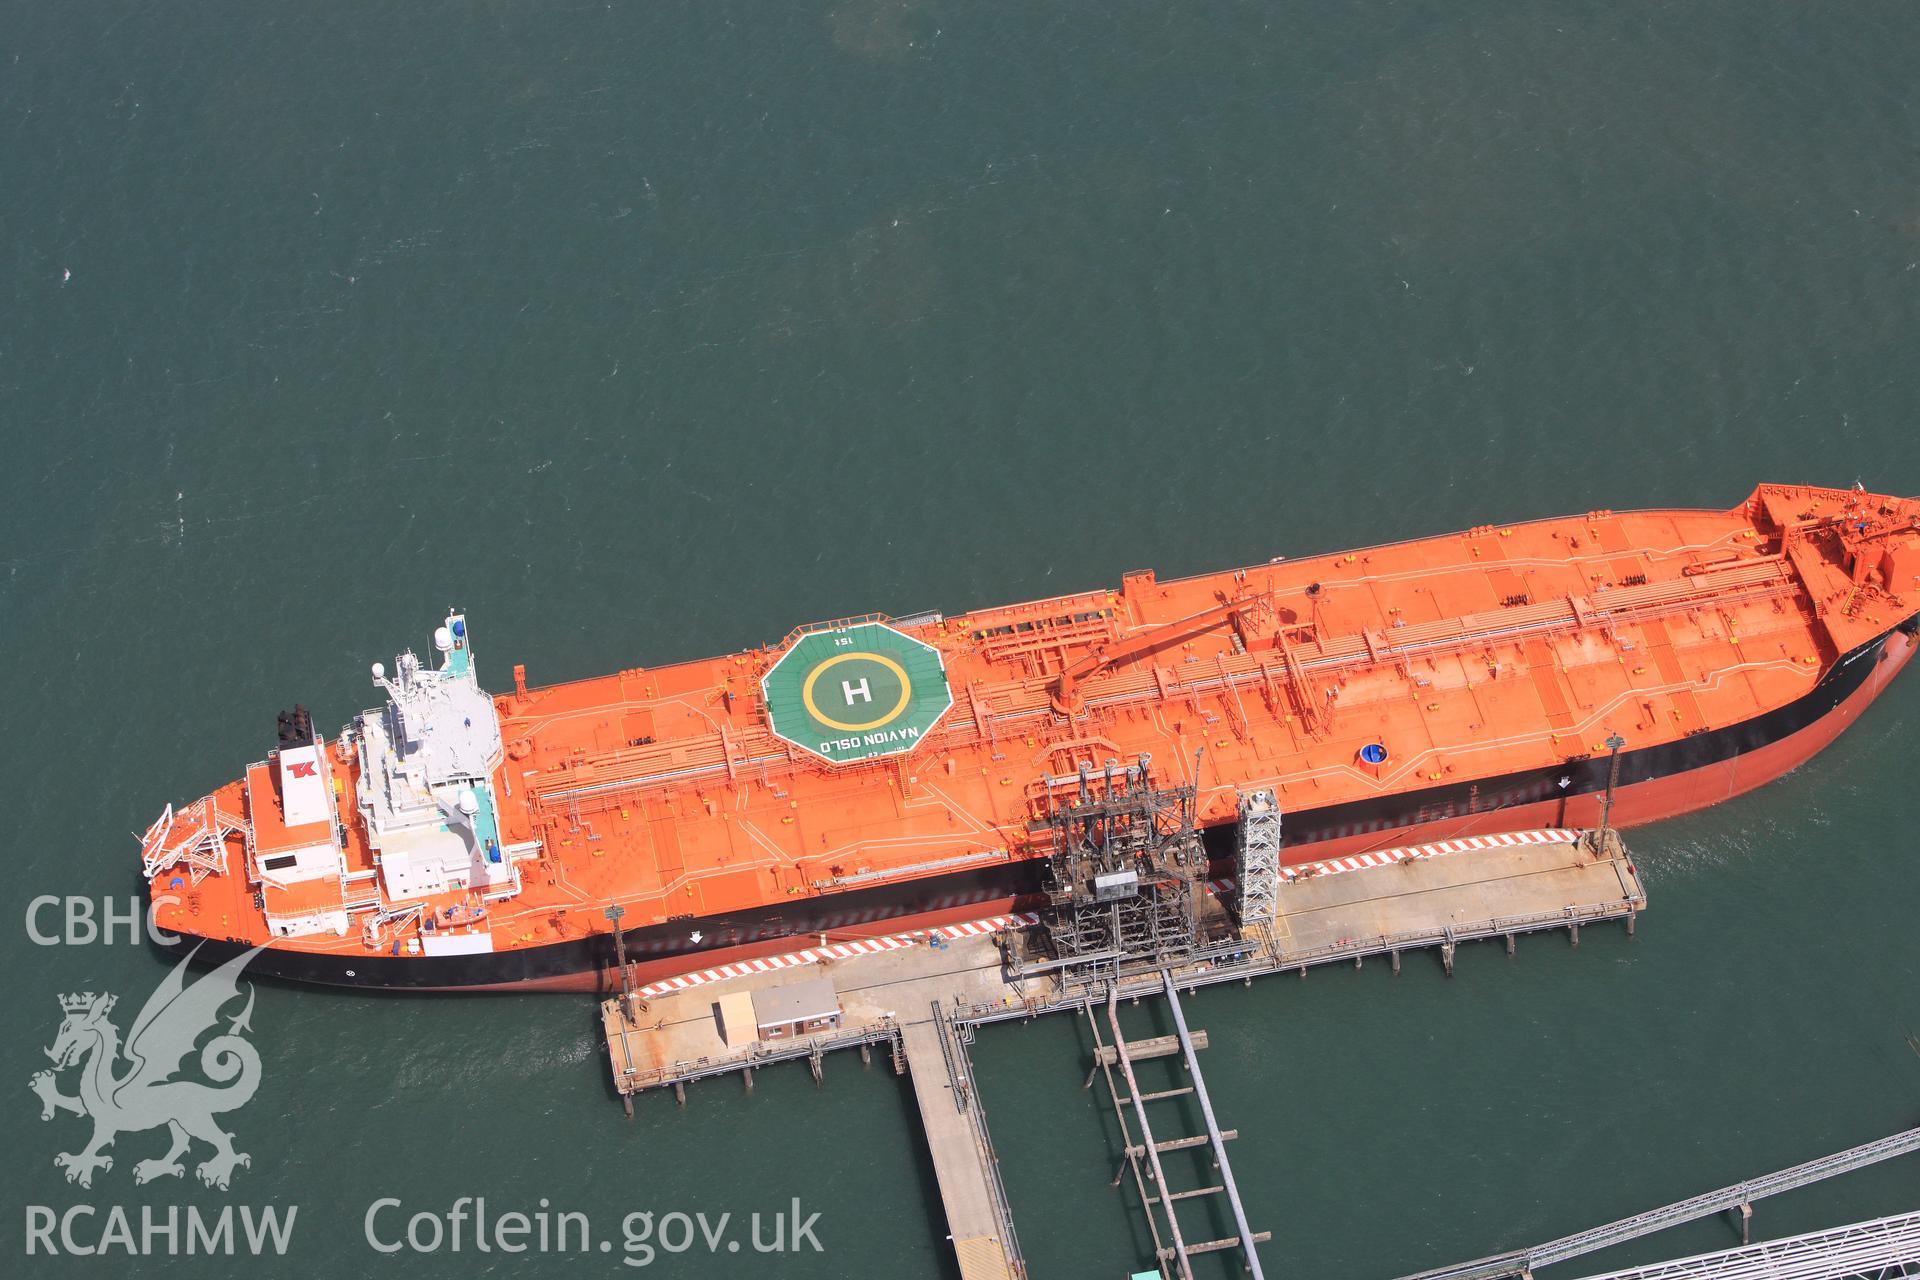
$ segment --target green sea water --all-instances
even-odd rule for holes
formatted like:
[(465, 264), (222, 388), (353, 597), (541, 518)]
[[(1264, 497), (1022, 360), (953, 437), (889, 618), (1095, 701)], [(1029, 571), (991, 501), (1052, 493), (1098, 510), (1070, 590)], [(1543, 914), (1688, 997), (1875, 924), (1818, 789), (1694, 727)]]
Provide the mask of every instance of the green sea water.
[[(768, 4), (6, 2), (0, 9), (0, 721), (8, 1032), (0, 1058), (0, 1267), (27, 1275), (954, 1275), (909, 1090), (884, 1067), (833, 1058), (822, 1089), (799, 1067), (618, 1110), (584, 998), (403, 999), (259, 986), (252, 1021), (264, 1082), (227, 1124), (252, 1160), (226, 1191), (131, 1176), (165, 1137), (130, 1133), (88, 1191), (53, 1166), (86, 1132), (28, 1093), (71, 991), (120, 992), (123, 1029), (167, 964), (144, 946), (36, 945), (26, 915), (40, 894), (123, 901), (135, 888), (133, 831), (265, 752), (277, 710), (302, 700), (328, 730), (372, 700), (366, 664), (426, 639), (450, 602), (469, 611), (482, 679), (552, 681), (758, 644), (810, 619), (967, 607), (1116, 583), (1127, 568), (1181, 573), (1594, 507), (1732, 506), (1763, 478), (1920, 492), (1920, 8), (1908, 3), (948, 4), (925, 0)], [(1204, 1062), (1271, 1275), (1379, 1278), (1547, 1238), (1920, 1123), (1920, 876), (1913, 807), (1920, 678), (1909, 674), (1815, 762), (1754, 796), (1636, 834), (1653, 908), (1633, 941), (1612, 929), (1466, 951), (1451, 982), (1430, 959), (1201, 992), (1188, 1014), (1213, 1037)], [(1140, 1216), (1110, 1184), (1116, 1152), (1072, 1021), (990, 1028), (974, 1055), (1034, 1277), (1115, 1277), (1147, 1264)], [(553, 1255), (375, 1252), (362, 1221), (384, 1196), (383, 1238), (467, 1195), (500, 1212), (577, 1209), (616, 1242), (624, 1214), (815, 1212), (822, 1251)], [(83, 1206), (78, 1243), (98, 1242), (111, 1206), (298, 1206), (285, 1257), (26, 1257), (31, 1212)], [(1916, 1206), (1913, 1157), (1761, 1204), (1755, 1229), (1783, 1235)], [(1549, 1275), (1730, 1245), (1726, 1222), (1701, 1223)]]

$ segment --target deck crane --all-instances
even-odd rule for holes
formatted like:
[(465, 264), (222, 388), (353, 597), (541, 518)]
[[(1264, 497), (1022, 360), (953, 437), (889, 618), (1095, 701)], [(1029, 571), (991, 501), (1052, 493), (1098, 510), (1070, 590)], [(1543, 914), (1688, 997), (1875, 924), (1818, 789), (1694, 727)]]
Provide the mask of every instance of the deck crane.
[(1154, 626), (1129, 637), (1109, 641), (1063, 669), (1056, 678), (1049, 696), (1053, 709), (1063, 715), (1076, 715), (1084, 708), (1084, 700), (1079, 689), (1080, 682), (1090, 676), (1206, 632), (1262, 603), (1264, 595), (1246, 594), (1223, 600), (1219, 604), (1185, 617)]

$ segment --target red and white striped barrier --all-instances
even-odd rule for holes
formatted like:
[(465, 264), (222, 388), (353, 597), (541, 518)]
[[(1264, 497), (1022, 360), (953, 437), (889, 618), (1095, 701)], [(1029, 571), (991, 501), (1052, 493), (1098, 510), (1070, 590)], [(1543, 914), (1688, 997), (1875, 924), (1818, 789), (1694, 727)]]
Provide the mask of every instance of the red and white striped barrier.
[[(843, 959), (912, 947), (935, 935), (955, 940), (1038, 923), (1038, 915), (1031, 913), (1015, 913), (924, 930), (828, 944), (786, 954), (740, 961), (653, 982), (637, 989), (641, 997), (653, 998), (720, 981), (801, 966), (825, 959)], [(1287, 881), (1389, 865), (1401, 862), (1497, 848), (1573, 842), (1581, 833), (1570, 829), (1544, 829), (1471, 837), (1356, 855), (1320, 862), (1281, 867), (1280, 874)], [(1231, 879), (1210, 882), (1217, 893), (1232, 893), (1236, 885)]]
[(1569, 829), (1541, 829), (1463, 838), (1377, 852), (1372, 852), (1321, 862), (1281, 867), (1281, 876), (1289, 881), (1315, 876), (1367, 869), (1406, 861), (1488, 849), (1532, 845), (1569, 843), (1579, 838), (1580, 832)]
[(653, 982), (638, 988), (638, 995), (649, 999), (713, 982), (801, 966), (825, 959), (842, 959), (911, 947), (935, 936), (953, 940), (991, 933), (1005, 928), (1030, 926), (1038, 921), (1037, 914), (1015, 913), (911, 932), (823, 945), (792, 953), (740, 961)]

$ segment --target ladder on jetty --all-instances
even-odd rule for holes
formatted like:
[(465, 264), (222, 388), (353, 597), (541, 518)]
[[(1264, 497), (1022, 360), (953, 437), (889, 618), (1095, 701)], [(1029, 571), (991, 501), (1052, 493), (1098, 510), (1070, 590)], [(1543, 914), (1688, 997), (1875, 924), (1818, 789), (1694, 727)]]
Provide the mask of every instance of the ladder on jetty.
[(1725, 1251), (1607, 1273), (1587, 1280), (1893, 1280), (1920, 1275), (1920, 1210)]
[(1536, 1246), (1457, 1265), (1418, 1273), (1402, 1280), (1504, 1280), (1509, 1277), (1527, 1277), (1540, 1268), (1722, 1212), (1739, 1212), (1743, 1244), (1750, 1242), (1752, 1205), (1759, 1200), (1920, 1149), (1920, 1127), (1869, 1143)]
[[(1189, 1031), (1170, 970), (1161, 970), (1162, 988), (1174, 1018), (1177, 1036), (1128, 1042), (1118, 1022), (1118, 983), (1108, 986), (1106, 1018), (1114, 1039), (1111, 1045), (1104, 1043), (1090, 994), (1081, 1003), (1095, 1043), (1095, 1065), (1086, 1082), (1088, 1088), (1103, 1071), (1125, 1146), (1123, 1163), (1113, 1182), (1118, 1186), (1130, 1168), (1144, 1208), (1161, 1272), (1192, 1280), (1191, 1256), (1238, 1248), (1254, 1280), (1264, 1280), (1256, 1246), (1271, 1239), (1270, 1233), (1251, 1231), (1224, 1144), (1239, 1133), (1220, 1128), (1208, 1095), (1196, 1052), (1206, 1046), (1206, 1033)], [(1218, 1194), (1226, 1196), (1238, 1232), (1232, 1237), (1188, 1244), (1175, 1212), (1180, 1201)], [(1148, 1103), (1186, 1096), (1195, 1098), (1204, 1120), (1205, 1134), (1157, 1141), (1147, 1113)], [(1161, 1153), (1209, 1146), (1219, 1184), (1177, 1191), (1169, 1187), (1160, 1158)], [(1136, 1061), (1179, 1054), (1192, 1084), (1185, 1087), (1142, 1093), (1133, 1067)], [(1125, 1087), (1115, 1081), (1116, 1066)]]

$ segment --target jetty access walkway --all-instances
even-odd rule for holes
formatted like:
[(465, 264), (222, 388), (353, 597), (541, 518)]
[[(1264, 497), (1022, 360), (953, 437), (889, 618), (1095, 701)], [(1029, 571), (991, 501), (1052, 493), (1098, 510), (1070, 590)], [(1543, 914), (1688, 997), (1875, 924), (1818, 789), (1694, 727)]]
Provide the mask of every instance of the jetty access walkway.
[[(1009, 978), (995, 935), (962, 925), (850, 947), (809, 947), (804, 963), (788, 956), (691, 975), (690, 985), (639, 999), (629, 1020), (616, 996), (600, 1010), (615, 1088), (630, 1106), (632, 1093), (670, 1086), (683, 1103), (694, 1081), (734, 1073), (751, 1089), (754, 1070), (775, 1062), (805, 1059), (820, 1080), (826, 1055), (836, 1049), (886, 1047), (896, 1072), (910, 1073), (963, 1280), (1027, 1275), (993, 1144), (966, 1052), (978, 1025), (1057, 1012), (1088, 1014), (1088, 990), (1063, 986), (1056, 976)], [(1147, 969), (1102, 988), (1100, 1001), (1165, 998), (1206, 985), (1386, 956), (1397, 973), (1407, 953), (1436, 948), (1445, 972), (1453, 974), (1460, 945), (1476, 939), (1502, 939), (1510, 956), (1520, 933), (1565, 929), (1576, 946), (1582, 925), (1622, 918), (1629, 927), (1647, 903), (1637, 873), (1616, 838), (1599, 847), (1568, 832), (1544, 832), (1510, 842), (1456, 842), (1336, 864), (1281, 884), (1274, 921), (1178, 969)], [(730, 1046), (722, 1036), (717, 1002), (731, 993), (783, 986), (803, 977), (831, 978), (842, 1010), (839, 1028), (813, 1035)], [(1177, 1204), (1227, 1191), (1232, 1174), (1222, 1158), (1221, 1187), (1163, 1188), (1141, 1162), (1140, 1191), (1165, 1276), (1190, 1275), (1187, 1254), (1222, 1248), (1240, 1249), (1257, 1275), (1259, 1233), (1249, 1232), (1237, 1194), (1228, 1195), (1238, 1233), (1188, 1246), (1171, 1216)], [(1179, 1049), (1192, 1071), (1206, 1032), (1186, 1029), (1182, 1015)], [(1206, 1144), (1223, 1157), (1227, 1132), (1208, 1114)], [(1130, 1160), (1159, 1144), (1145, 1134), (1128, 1138)]]

